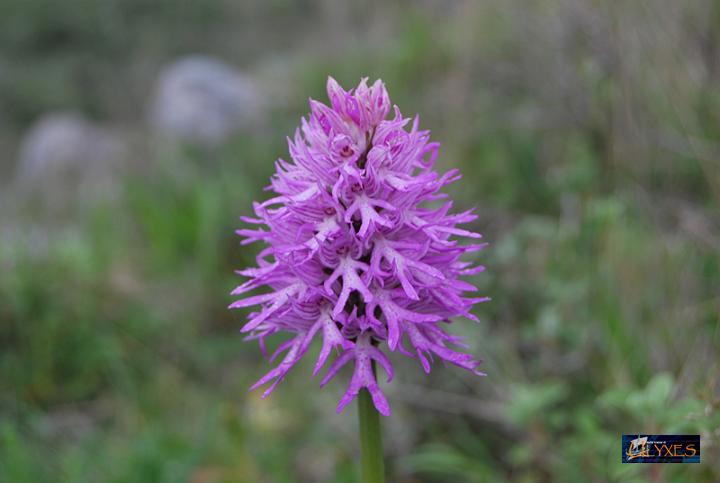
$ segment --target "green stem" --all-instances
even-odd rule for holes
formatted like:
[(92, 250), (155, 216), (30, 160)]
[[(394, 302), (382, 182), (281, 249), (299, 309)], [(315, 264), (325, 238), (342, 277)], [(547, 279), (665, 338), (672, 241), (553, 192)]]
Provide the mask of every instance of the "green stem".
[(385, 483), (383, 453), (380, 421), (379, 414), (375, 408), (370, 394), (367, 389), (362, 388), (358, 396), (358, 403), (359, 425), (361, 448), (361, 456), (360, 471), (362, 483)]

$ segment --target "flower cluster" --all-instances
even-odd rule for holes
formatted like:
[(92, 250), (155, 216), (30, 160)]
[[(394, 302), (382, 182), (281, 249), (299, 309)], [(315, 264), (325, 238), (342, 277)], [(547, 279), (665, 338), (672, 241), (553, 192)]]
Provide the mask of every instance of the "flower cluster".
[(390, 382), (394, 369), (382, 347), (418, 359), (426, 373), (429, 369), (434, 356), (478, 374), (478, 360), (451, 347), (462, 345), (460, 339), (447, 333), (443, 327), (454, 315), (476, 320), (470, 311), (474, 304), (488, 299), (464, 296), (476, 288), (458, 277), (482, 272), (483, 268), (460, 260), (463, 254), (483, 248), (484, 243), (458, 244), (453, 236), (478, 239), (480, 235), (456, 226), (476, 219), (470, 211), (450, 215), (451, 203), (440, 190), (461, 177), (456, 169), (441, 175), (432, 169), (440, 144), (429, 141), (429, 132), (420, 130), (418, 119), (404, 118), (397, 106), (392, 107), (385, 87), (379, 79), (370, 87), (364, 78), (356, 88), (346, 92), (330, 77), (327, 84), (330, 107), (310, 99), (311, 112), (288, 142), (292, 162), (279, 159), (269, 189), (277, 194), (269, 200), (254, 204), (255, 217), (241, 217), (244, 222), (258, 226), (237, 231), (245, 244), (260, 241), (267, 245), (257, 256), (257, 266), (237, 272), (250, 279), (231, 292), (236, 296), (264, 286), (271, 291), (235, 301), (230, 308), (259, 306), (242, 329), (250, 339), (259, 341), (264, 354), (266, 337), (282, 332), (292, 334), (290, 339), (281, 344), (270, 360), (284, 353), (282, 361), (253, 385), (253, 389), (270, 383), (263, 397), (267, 397), (305, 353), (318, 334), (323, 343), (312, 375), (319, 373), (334, 350), (338, 353), (321, 382), (322, 387), (349, 362), (354, 361), (354, 372), (348, 388), (338, 405), (338, 413), (365, 387), (370, 392), (377, 411), (389, 416), (390, 407), (376, 380), (374, 362), (384, 369)]

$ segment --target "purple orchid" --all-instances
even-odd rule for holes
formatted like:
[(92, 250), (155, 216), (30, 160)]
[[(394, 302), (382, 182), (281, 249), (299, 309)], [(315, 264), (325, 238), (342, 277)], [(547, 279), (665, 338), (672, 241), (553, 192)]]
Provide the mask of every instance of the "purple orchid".
[(471, 211), (450, 215), (451, 201), (432, 203), (447, 198), (440, 190), (461, 177), (456, 169), (440, 176), (433, 168), (440, 144), (429, 141), (429, 132), (419, 130), (419, 120), (403, 118), (397, 106), (393, 106), (394, 117), (387, 118), (392, 108), (385, 86), (379, 80), (369, 87), (365, 78), (354, 90), (344, 91), (332, 77), (327, 84), (330, 107), (310, 99), (311, 113), (288, 142), (292, 163), (279, 159), (269, 189), (277, 194), (265, 202), (253, 204), (256, 217), (240, 219), (259, 228), (237, 230), (247, 244), (259, 240), (268, 245), (257, 257), (258, 267), (237, 272), (250, 279), (231, 293), (236, 296), (264, 286), (271, 291), (236, 301), (229, 308), (260, 306), (241, 330), (249, 333), (248, 339), (258, 339), (264, 354), (266, 337), (283, 331), (293, 335), (279, 347), (272, 359), (285, 352), (283, 360), (251, 388), (271, 384), (262, 397), (267, 397), (305, 353), (317, 335), (323, 342), (313, 374), (318, 374), (333, 351), (339, 354), (322, 380), (322, 387), (348, 362), (354, 361), (354, 371), (349, 387), (337, 407), (339, 413), (364, 387), (370, 392), (377, 411), (387, 416), (391, 410), (375, 378), (374, 361), (386, 371), (389, 383), (393, 376), (393, 366), (381, 347), (418, 359), (426, 373), (434, 356), (480, 375), (477, 361), (470, 355), (454, 350), (451, 346), (462, 346), (460, 338), (446, 334), (444, 327), (455, 315), (477, 320), (470, 311), (474, 304), (489, 299), (464, 296), (477, 289), (458, 277), (478, 273), (484, 268), (459, 260), (463, 254), (483, 248), (484, 244), (459, 245), (453, 236), (476, 239), (482, 236), (456, 226), (476, 219)]

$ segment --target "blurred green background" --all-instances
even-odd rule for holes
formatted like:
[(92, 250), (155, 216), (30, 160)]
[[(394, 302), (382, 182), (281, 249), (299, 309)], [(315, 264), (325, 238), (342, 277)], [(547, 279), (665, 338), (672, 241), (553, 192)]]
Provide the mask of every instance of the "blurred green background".
[[(475, 309), (481, 323), (458, 321), (453, 328), (484, 361), (485, 379), (438, 365), (429, 377), (414, 362), (396, 358), (397, 378), (387, 389), (394, 415), (384, 421), (389, 482), (720, 481), (720, 1), (462, 0), (319, 2), (205, 0), (198, 2), (3, 0), (0, 9), (0, 482), (353, 482), (358, 452), (355, 407), (338, 416), (333, 409), (345, 385), (342, 377), (321, 392), (310, 375), (312, 358), (297, 366), (267, 401), (246, 389), (270, 367), (255, 345), (242, 342), (243, 313), (227, 311), (230, 290), (241, 280), (232, 271), (252, 264), (257, 247), (240, 247), (234, 231), (263, 192), (278, 157), (287, 157), (286, 139), (307, 111), (307, 96), (325, 101), (324, 84), (329, 74), (349, 88), (363, 76), (382, 78), (405, 115), (417, 113), (442, 146), (438, 168), (461, 167), (465, 177), (450, 190), (459, 208), (478, 207), (476, 226), (491, 246), (478, 257), (489, 269), (472, 281), (494, 300)], [(201, 143), (160, 134), (149, 119), (162, 68), (191, 53), (215, 57), (253, 80), (260, 107), (247, 107), (245, 122), (219, 142)], [(702, 434), (701, 465), (621, 465), (620, 434), (635, 432)], [(70, 111), (83, 118), (91, 147), (68, 154), (69, 172), (47, 166), (60, 148), (39, 149), (33, 174), (26, 176), (28, 132), (46, 113)], [(119, 160), (109, 174), (86, 175), (107, 163), (107, 152)], [(102, 136), (114, 149), (91, 145)]]

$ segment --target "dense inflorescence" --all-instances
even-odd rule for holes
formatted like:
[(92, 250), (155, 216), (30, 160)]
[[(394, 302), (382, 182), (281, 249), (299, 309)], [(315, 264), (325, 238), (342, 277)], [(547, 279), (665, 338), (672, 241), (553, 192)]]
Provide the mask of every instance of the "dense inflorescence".
[(260, 241), (268, 245), (257, 255), (258, 266), (237, 272), (250, 279), (231, 293), (236, 296), (264, 286), (271, 291), (235, 301), (230, 308), (260, 306), (242, 329), (250, 339), (258, 340), (265, 354), (265, 338), (277, 333), (290, 333), (292, 338), (281, 344), (270, 360), (284, 353), (282, 361), (251, 388), (271, 384), (262, 397), (267, 397), (306, 351), (316, 336), (323, 341), (313, 375), (321, 370), (334, 349), (338, 354), (320, 383), (323, 387), (347, 362), (354, 361), (354, 372), (348, 388), (338, 405), (339, 412), (364, 388), (370, 391), (375, 407), (384, 415), (390, 415), (389, 405), (376, 380), (374, 362), (384, 369), (390, 382), (394, 369), (382, 347), (418, 359), (426, 373), (434, 356), (478, 374), (478, 360), (451, 347), (462, 345), (460, 339), (447, 333), (443, 328), (455, 315), (477, 320), (470, 310), (473, 305), (488, 298), (464, 296), (476, 288), (458, 277), (479, 273), (483, 268), (461, 260), (463, 254), (483, 248), (484, 243), (458, 244), (453, 236), (478, 239), (480, 234), (456, 227), (477, 217), (469, 211), (450, 215), (452, 203), (440, 190), (461, 177), (456, 169), (441, 175), (432, 169), (440, 144), (429, 141), (429, 132), (419, 130), (419, 120), (404, 118), (396, 105), (392, 109), (386, 88), (380, 80), (368, 87), (366, 78), (353, 90), (345, 91), (330, 77), (327, 84), (330, 107), (310, 99), (311, 113), (288, 142), (292, 163), (279, 159), (269, 189), (277, 193), (272, 199), (254, 205), (255, 217), (240, 218), (258, 228), (237, 230), (244, 244)]

